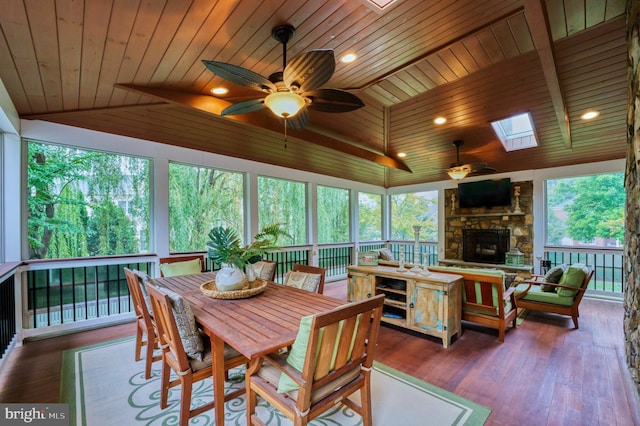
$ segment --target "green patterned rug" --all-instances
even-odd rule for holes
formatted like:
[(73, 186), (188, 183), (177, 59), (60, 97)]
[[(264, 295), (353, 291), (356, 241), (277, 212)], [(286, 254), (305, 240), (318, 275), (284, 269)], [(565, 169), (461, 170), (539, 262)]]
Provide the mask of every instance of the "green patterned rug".
[[(168, 425), (177, 424), (179, 405), (179, 389), (172, 389), (169, 396), (170, 406), (164, 410), (159, 409), (160, 365), (155, 363), (152, 378), (147, 381), (144, 377), (144, 361), (137, 362), (133, 361), (134, 347), (134, 338), (127, 338), (64, 352), (63, 359), (60, 402), (69, 404), (71, 425), (121, 426), (128, 425)], [(483, 425), (490, 412), (488, 408), (479, 405), (381, 364), (377, 363), (372, 376), (372, 400), (374, 425), (438, 425)], [(360, 416), (344, 406), (339, 406), (314, 421), (311, 425), (337, 425), (341, 426), (362, 425)], [(225, 403), (225, 425), (246, 425), (244, 396)], [(290, 421), (259, 399), (257, 414), (268, 425), (291, 425)], [(195, 384), (192, 401), (195, 407), (210, 400), (212, 393), (211, 380), (206, 380)], [(244, 387), (243, 375), (241, 370), (231, 373), (232, 383), (227, 383), (228, 390)], [(214, 425), (211, 411), (191, 419), (191, 425)]]

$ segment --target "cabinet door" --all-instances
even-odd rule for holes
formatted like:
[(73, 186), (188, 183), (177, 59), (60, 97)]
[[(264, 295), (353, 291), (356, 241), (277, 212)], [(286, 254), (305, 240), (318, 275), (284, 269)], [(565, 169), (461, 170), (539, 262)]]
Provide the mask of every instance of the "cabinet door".
[(353, 302), (363, 300), (371, 297), (374, 293), (374, 276), (355, 272), (349, 274), (348, 281), (348, 298), (349, 302)]
[(426, 286), (416, 283), (412, 288), (410, 299), (411, 314), (410, 317), (410, 327), (415, 327), (430, 332), (441, 332), (443, 328), (444, 309), (443, 304), (444, 293), (441, 289)]

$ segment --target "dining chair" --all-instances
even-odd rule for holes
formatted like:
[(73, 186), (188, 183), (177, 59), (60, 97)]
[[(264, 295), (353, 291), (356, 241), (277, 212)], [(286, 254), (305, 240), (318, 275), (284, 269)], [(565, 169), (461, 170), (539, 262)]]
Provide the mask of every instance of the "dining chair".
[[(189, 303), (173, 291), (147, 284), (146, 288), (150, 296), (162, 351), (162, 357), (163, 361), (161, 383), (160, 408), (165, 409), (168, 405), (168, 397), (169, 389), (176, 386), (181, 385), (180, 410), (180, 425), (188, 425), (189, 419), (215, 407), (216, 401), (209, 402), (191, 410), (191, 400), (193, 384), (204, 379), (212, 377), (212, 359), (210, 339), (198, 329)], [(248, 363), (247, 359), (234, 349), (225, 344), (224, 353), (225, 378), (229, 369)], [(217, 403), (223, 403), (239, 396), (244, 392), (242, 388), (225, 395), (224, 400)], [(177, 377), (171, 381), (171, 370)]]
[[(300, 329), (291, 350), (286, 353), (275, 352), (253, 360), (246, 373), (247, 407), (247, 422), (254, 425), (264, 424), (255, 413), (258, 395), (297, 425), (304, 425), (338, 403), (342, 403), (361, 415), (364, 426), (372, 425), (370, 378), (384, 301), (384, 294), (342, 306), (319, 314), (303, 317), (300, 324)], [(356, 391), (360, 391), (360, 404), (347, 398)]]
[(315, 292), (321, 294), (323, 293), (326, 270), (324, 268), (301, 264), (294, 264), (291, 270), (285, 275), (284, 284), (285, 285), (293, 286), (305, 290)]
[(143, 346), (146, 348), (145, 361), (145, 378), (149, 379), (151, 375), (152, 362), (161, 360), (161, 356), (156, 327), (152, 315), (151, 307), (145, 284), (150, 282), (150, 277), (146, 274), (140, 271), (130, 269), (125, 267), (124, 270), (136, 317), (137, 328), (136, 332), (135, 353), (135, 362), (141, 359)]
[(203, 255), (187, 255), (183, 256), (164, 257), (159, 259), (161, 277), (183, 275), (206, 272), (206, 266)]

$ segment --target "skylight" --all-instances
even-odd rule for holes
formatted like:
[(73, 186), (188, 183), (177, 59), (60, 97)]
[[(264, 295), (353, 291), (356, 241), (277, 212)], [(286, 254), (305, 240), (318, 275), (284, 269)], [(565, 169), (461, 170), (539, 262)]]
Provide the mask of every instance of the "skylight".
[(532, 122), (531, 114), (527, 113), (515, 115), (502, 120), (491, 122), (493, 129), (507, 152), (534, 147), (538, 146)]
[(368, 3), (373, 6), (375, 10), (380, 11), (382, 11), (395, 2), (397, 0), (367, 0)]

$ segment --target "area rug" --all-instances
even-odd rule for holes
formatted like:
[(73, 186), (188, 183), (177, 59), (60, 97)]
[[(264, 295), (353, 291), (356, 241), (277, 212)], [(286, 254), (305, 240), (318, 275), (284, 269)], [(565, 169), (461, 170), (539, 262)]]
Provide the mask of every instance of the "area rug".
[[(162, 425), (177, 424), (179, 407), (179, 388), (172, 389), (169, 396), (170, 406), (164, 410), (159, 409), (160, 387), (160, 362), (155, 363), (152, 376), (148, 381), (144, 377), (144, 361), (137, 362), (133, 361), (134, 341), (131, 337), (64, 352), (63, 358), (60, 402), (69, 404), (71, 425), (103, 426), (114, 425)], [(490, 413), (489, 409), (376, 362), (372, 376), (372, 401), (374, 425), (424, 425), (483, 425)], [(311, 425), (362, 425), (361, 417), (345, 406), (341, 405), (313, 421)], [(244, 396), (225, 403), (225, 425), (246, 425)], [(268, 425), (291, 425), (292, 423), (260, 398), (256, 413)], [(192, 401), (196, 407), (210, 400), (212, 393), (211, 380), (206, 380), (195, 384)], [(244, 387), (244, 373), (242, 368), (230, 373), (231, 383), (227, 383), (226, 391)], [(191, 425), (214, 425), (213, 412), (208, 412), (191, 419)]]

